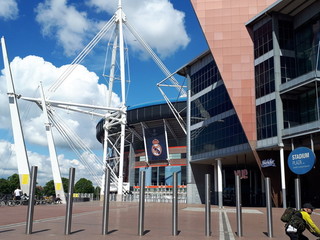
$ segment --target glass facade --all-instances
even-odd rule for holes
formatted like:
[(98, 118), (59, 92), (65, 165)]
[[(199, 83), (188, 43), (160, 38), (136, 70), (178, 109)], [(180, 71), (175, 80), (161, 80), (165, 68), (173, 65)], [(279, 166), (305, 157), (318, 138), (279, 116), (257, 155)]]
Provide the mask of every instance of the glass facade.
[(320, 69), (319, 60), (319, 52), (320, 30), (320, 17), (319, 15), (309, 22), (298, 28), (295, 33), (296, 49), (297, 72), (298, 76), (302, 75), (315, 70), (316, 66), (318, 70)]
[(320, 92), (316, 86), (315, 87), (307, 91), (300, 93), (293, 97), (289, 99), (284, 99), (283, 101), (285, 128), (293, 127), (294, 126), (308, 123), (313, 122), (319, 120), (319, 113), (318, 108), (320, 100), (318, 96), (319, 96)]
[(146, 186), (172, 186), (173, 184), (173, 173), (177, 171), (177, 181), (178, 185), (185, 185), (186, 183), (186, 166), (169, 166), (163, 167), (165, 166), (161, 167), (138, 168), (135, 169), (135, 186), (139, 186), (140, 185), (139, 181), (139, 177), (140, 171), (145, 171), (146, 173), (145, 179), (146, 181)]
[(220, 74), (216, 65), (214, 61), (211, 62), (204, 67), (192, 75), (191, 88), (191, 96), (192, 96), (196, 93), (197, 93), (213, 84), (213, 83), (217, 82), (222, 79), (221, 78)]
[(292, 50), (294, 50), (294, 40), (293, 23), (290, 21), (280, 20), (278, 21), (279, 27), (279, 44), (281, 49)]
[(272, 30), (272, 21), (270, 20), (259, 28), (254, 32), (254, 57), (255, 59), (259, 57), (272, 50), (273, 49)]
[(239, 145), (247, 142), (246, 137), (236, 115), (232, 115), (232, 116), (225, 118), (221, 121), (217, 121), (212, 123), (208, 125), (204, 128), (196, 129), (191, 132), (191, 136), (196, 136), (193, 138), (191, 138), (191, 151), (192, 155), (209, 152), (219, 149), (227, 148), (227, 147)]
[(275, 87), (274, 66), (274, 62), (273, 58), (270, 58), (255, 66), (255, 72), (256, 92), (256, 98), (260, 98), (261, 97), (269, 94), (275, 91)]
[(257, 119), (257, 138), (259, 139), (263, 139), (272, 137), (277, 136), (277, 131), (276, 110), (276, 105), (275, 100), (273, 100), (268, 102), (261, 104), (256, 107)]
[(286, 56), (282, 56), (280, 57), (281, 69), (281, 83), (285, 83), (290, 80), (295, 78), (296, 77), (296, 73), (295, 58)]
[(211, 91), (203, 95), (195, 100), (191, 102), (191, 125), (205, 120), (222, 113), (227, 111), (233, 108), (232, 104), (230, 100), (227, 92), (224, 86), (225, 85), (221, 85), (218, 87), (213, 91)]
[[(319, 59), (320, 23), (320, 13), (309, 21), (305, 23), (298, 28), (294, 29), (293, 21), (288, 19), (284, 20), (280, 17), (274, 18), (278, 24), (278, 41), (281, 52), (280, 59), (281, 85), (291, 80), (320, 68)], [(288, 92), (282, 96), (284, 128), (288, 128), (318, 120), (318, 107), (317, 97), (319, 93), (316, 93), (316, 82), (313, 87), (293, 93)], [(275, 91), (275, 81), (274, 55), (264, 55), (264, 60), (255, 66), (256, 99), (259, 99)], [(277, 136), (276, 107), (276, 102), (273, 100), (256, 106), (257, 122), (257, 139), (259, 140)], [(254, 38), (255, 60), (273, 48), (271, 39), (272, 33), (272, 18), (254, 31)]]
[[(247, 142), (247, 140), (237, 115), (233, 111), (233, 106), (227, 91), (224, 85), (214, 60), (207, 64), (190, 76), (191, 80), (191, 84), (192, 96), (204, 90), (202, 95), (191, 101), (191, 126), (193, 126), (190, 134), (191, 138), (191, 155), (195, 155), (212, 151), (242, 144)], [(233, 112), (227, 116), (223, 114), (227, 112)], [(226, 117), (221, 118), (222, 115)], [(216, 118), (219, 120), (212, 120)], [(198, 126), (194, 124), (200, 124)]]
[[(255, 90), (257, 99), (264, 97), (274, 92), (275, 90), (275, 78), (274, 59), (272, 55), (268, 55), (263, 61), (255, 65)], [(264, 139), (272, 137), (277, 136), (276, 108), (276, 104), (275, 100), (271, 100), (263, 103), (256, 106), (257, 135), (258, 140)], [(272, 31), (272, 20), (270, 19), (264, 24), (260, 27), (254, 31), (255, 40), (254, 43), (255, 55), (255, 59), (259, 58), (273, 49)], [(289, 49), (291, 47), (290, 34), (290, 27), (285, 24), (281, 25), (282, 36), (282, 40), (281, 44), (285, 47)]]
[[(134, 181), (136, 186), (140, 185), (139, 184), (139, 177), (140, 171), (146, 171), (146, 186), (172, 185), (172, 180), (173, 172), (177, 172), (178, 176), (178, 185), (185, 185), (186, 183), (186, 166), (156, 166), (152, 167), (148, 167), (136, 168), (135, 171), (135, 179)], [(170, 159), (181, 159), (186, 157), (186, 153), (174, 153), (176, 154), (171, 154), (169, 155)], [(136, 157), (135, 161), (146, 161), (146, 160), (145, 156), (139, 156), (141, 157)]]

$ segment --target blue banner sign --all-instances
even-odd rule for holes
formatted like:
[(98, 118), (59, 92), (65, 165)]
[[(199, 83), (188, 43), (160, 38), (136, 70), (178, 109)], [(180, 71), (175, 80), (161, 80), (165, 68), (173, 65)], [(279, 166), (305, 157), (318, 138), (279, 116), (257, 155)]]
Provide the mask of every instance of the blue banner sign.
[(167, 150), (166, 139), (165, 131), (163, 126), (159, 127), (149, 128), (145, 129), (145, 135), (146, 147), (147, 147), (146, 151), (148, 156), (148, 160), (151, 162), (152, 161), (160, 161), (167, 160), (168, 156)]
[(313, 167), (315, 163), (315, 155), (311, 149), (304, 147), (300, 147), (295, 149), (290, 153), (290, 154), (288, 158), (288, 165), (291, 171), (296, 174), (301, 175), (306, 173), (310, 171)]

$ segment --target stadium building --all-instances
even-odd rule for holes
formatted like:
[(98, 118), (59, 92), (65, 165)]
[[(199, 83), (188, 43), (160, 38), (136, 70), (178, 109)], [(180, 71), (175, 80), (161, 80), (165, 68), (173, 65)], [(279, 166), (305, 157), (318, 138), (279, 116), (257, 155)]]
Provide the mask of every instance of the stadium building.
[[(186, 188), (186, 135), (176, 120), (174, 115), (165, 101), (160, 102), (156, 102), (129, 107), (127, 111), (126, 145), (125, 150), (125, 157), (124, 182), (130, 182), (131, 191), (140, 185), (139, 180), (139, 175), (140, 171), (146, 171), (146, 187), (151, 188), (170, 188), (172, 185), (172, 173), (177, 171), (178, 184), (180, 188)], [(145, 143), (144, 138), (147, 134), (147, 131), (160, 131), (165, 134), (164, 140), (167, 140), (168, 152), (164, 158), (158, 159), (149, 159), (145, 152)], [(186, 118), (186, 100), (173, 103), (176, 108), (184, 119)], [(105, 120), (101, 120), (97, 125), (96, 138), (103, 144), (104, 132), (103, 125)], [(116, 128), (112, 130), (115, 132), (121, 131)], [(162, 149), (164, 152), (166, 149)]]
[[(187, 137), (181, 132), (168, 108), (163, 116), (158, 108), (165, 108), (165, 104), (158, 104), (130, 109), (128, 113), (128, 128), (133, 127), (140, 137), (134, 137), (134, 152), (127, 163), (128, 180), (137, 186), (137, 173), (143, 168), (148, 171), (148, 185), (166, 184), (166, 177), (170, 176), (169, 166), (180, 165), (181, 170), (180, 185), (187, 184), (187, 193), (188, 203), (204, 203), (204, 174), (211, 174), (214, 189), (213, 198), (215, 204), (234, 204), (235, 176), (239, 175), (241, 179), (243, 205), (264, 205), (264, 177), (271, 178), (273, 206), (295, 205), (294, 186), (297, 175), (289, 168), (287, 159), (292, 151), (299, 147), (310, 148), (318, 157), (320, 148), (320, 115), (318, 82), (320, 73), (319, 52), (320, 28), (320, 2), (315, 0), (304, 1), (282, 0), (241, 1), (225, 0), (190, 0), (209, 46), (209, 50), (181, 68), (178, 73), (188, 79), (188, 94), (186, 102), (180, 102), (182, 110), (186, 106), (184, 114), (187, 124)], [(169, 161), (160, 162), (153, 166), (146, 166), (141, 127), (145, 123), (151, 127), (163, 126), (168, 120), (172, 129), (168, 135), (170, 154), (178, 154)], [(319, 165), (317, 161), (309, 172), (299, 176), (303, 190), (301, 197), (302, 202), (309, 201), (320, 207), (320, 190), (311, 186), (319, 177)], [(97, 127), (97, 138), (101, 138), (101, 122)], [(130, 168), (131, 163), (135, 164)]]
[[(229, 197), (234, 190), (235, 175), (240, 175), (243, 188), (243, 203), (252, 205), (263, 203), (264, 177), (270, 177), (272, 184), (273, 201), (275, 206), (294, 205), (294, 186), (296, 175), (289, 169), (287, 159), (292, 150), (299, 147), (306, 147), (312, 149), (317, 157), (319, 153), (319, 102), (318, 98), (320, 15), (319, 1), (292, 1), (288, 0), (268, 1), (203, 1), (191, 0), (193, 6), (209, 45), (211, 51), (204, 54), (180, 70), (180, 74), (189, 76), (189, 84), (188, 107), (190, 122), (187, 141), (189, 147), (188, 158), (193, 175), (188, 177), (188, 197), (190, 202), (203, 201), (203, 192), (199, 191), (199, 186), (204, 182), (204, 173), (213, 173), (216, 194), (221, 205), (221, 198)], [(319, 205), (319, 190), (311, 189), (312, 184), (319, 175), (319, 163), (316, 163), (314, 168), (306, 174), (300, 175), (302, 189), (302, 201), (312, 201), (315, 205)]]

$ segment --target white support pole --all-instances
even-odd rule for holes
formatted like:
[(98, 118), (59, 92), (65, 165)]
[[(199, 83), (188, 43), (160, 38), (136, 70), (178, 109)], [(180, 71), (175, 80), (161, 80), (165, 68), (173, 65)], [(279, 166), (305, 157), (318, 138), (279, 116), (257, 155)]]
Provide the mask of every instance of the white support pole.
[(29, 163), (25, 144), (23, 132), (20, 119), (19, 110), (17, 102), (17, 96), (15, 92), (12, 74), (7, 54), (6, 46), (4, 37), (2, 37), (1, 42), (5, 72), (7, 83), (7, 87), (9, 103), (9, 107), (10, 111), (12, 126), (14, 141), (15, 150), (17, 161), (19, 177), (21, 190), (25, 193), (29, 194), (30, 182), (30, 174)]
[(121, 201), (122, 197), (123, 182), (124, 154), (125, 133), (126, 121), (126, 109), (125, 104), (126, 106), (125, 83), (126, 79), (125, 78), (125, 71), (124, 50), (123, 29), (123, 23), (125, 16), (122, 11), (121, 1), (119, 0), (118, 8), (117, 13), (117, 17), (118, 17), (117, 21), (119, 33), (119, 40), (120, 68), (121, 90), (122, 107), (124, 110), (121, 114), (121, 122), (120, 120), (121, 128), (121, 134), (119, 164), (120, 162), (119, 167), (118, 188), (117, 201)]
[(53, 177), (56, 196), (58, 198), (60, 198), (62, 203), (65, 204), (66, 202), (65, 194), (62, 182), (59, 165), (55, 147), (55, 145), (52, 132), (52, 125), (49, 120), (48, 114), (47, 110), (48, 112), (43, 89), (42, 84), (40, 81), (40, 86), (42, 101), (43, 118), (47, 137), (49, 151), (51, 163)]
[(143, 124), (141, 124), (141, 126), (143, 134), (144, 145), (145, 153), (145, 160), (148, 164), (149, 162), (147, 150), (147, 147), (145, 133), (145, 128)]
[(286, 197), (286, 186), (285, 175), (285, 171), (284, 154), (284, 148), (282, 147), (280, 147), (280, 160), (281, 176), (282, 193), (283, 203), (283, 208), (287, 208)]
[(166, 121), (167, 120), (163, 119), (165, 134), (166, 146), (167, 156), (167, 160), (170, 161), (169, 145), (168, 141), (167, 130)]
[[(121, 144), (120, 142), (121, 147), (120, 152), (119, 169), (118, 186), (117, 201), (121, 201), (122, 199), (123, 180), (124, 156), (124, 149), (125, 131), (125, 125), (123, 124), (121, 124)], [(122, 116), (125, 117), (125, 116), (126, 115)]]
[(111, 63), (109, 81), (108, 98), (107, 106), (110, 107), (111, 105), (113, 89), (114, 80), (115, 78), (115, 74), (116, 60), (118, 44), (118, 36), (117, 32), (120, 30), (118, 30), (118, 26), (117, 24), (116, 34), (113, 43), (112, 54), (111, 59)]
[(214, 203), (217, 204), (218, 202), (218, 174), (217, 167), (217, 163), (216, 161), (213, 165), (214, 169)]
[[(108, 149), (108, 131), (106, 125), (106, 123), (104, 123), (104, 134), (103, 151), (103, 167), (105, 170), (108, 166), (107, 167)], [(101, 201), (104, 200), (104, 196), (107, 194), (104, 192), (105, 186), (106, 185), (104, 185), (106, 181), (105, 182), (106, 175), (106, 171), (104, 170), (102, 185), (100, 193), (101, 197), (100, 198)], [(102, 196), (103, 194), (103, 198)]]
[(223, 206), (223, 194), (222, 196), (223, 191), (223, 187), (222, 170), (222, 166), (221, 159), (216, 159), (217, 163), (217, 167), (218, 183), (218, 204), (219, 208), (222, 208)]

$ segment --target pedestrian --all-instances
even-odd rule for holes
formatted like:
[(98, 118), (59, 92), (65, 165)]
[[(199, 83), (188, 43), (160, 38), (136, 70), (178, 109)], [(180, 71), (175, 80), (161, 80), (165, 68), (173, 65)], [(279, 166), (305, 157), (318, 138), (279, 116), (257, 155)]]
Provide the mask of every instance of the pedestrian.
[(22, 192), (22, 191), (18, 186), (17, 189), (14, 190), (14, 199), (17, 200), (21, 200)]
[(57, 195), (54, 202), (56, 203), (60, 203), (61, 205), (62, 201), (59, 194), (57, 194)]
[[(303, 204), (302, 209), (296, 213), (294, 217), (302, 218), (304, 222), (305, 226), (306, 229), (316, 237), (320, 237), (320, 230), (313, 221), (311, 217), (312, 212), (315, 208), (310, 203), (307, 203)], [(292, 240), (309, 240), (304, 234), (303, 236), (303, 231), (298, 230), (290, 224), (290, 220), (287, 227), (286, 228), (286, 233), (290, 238)]]

